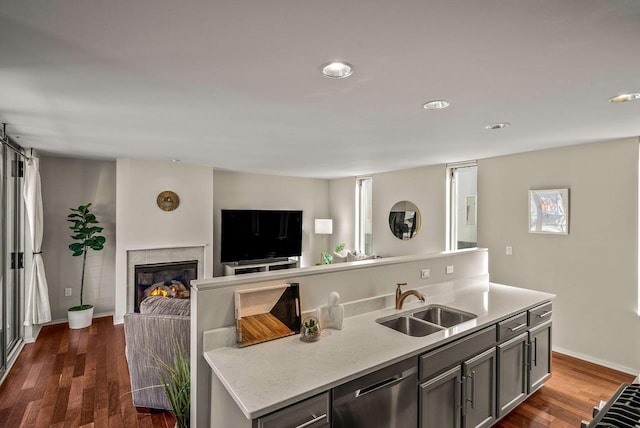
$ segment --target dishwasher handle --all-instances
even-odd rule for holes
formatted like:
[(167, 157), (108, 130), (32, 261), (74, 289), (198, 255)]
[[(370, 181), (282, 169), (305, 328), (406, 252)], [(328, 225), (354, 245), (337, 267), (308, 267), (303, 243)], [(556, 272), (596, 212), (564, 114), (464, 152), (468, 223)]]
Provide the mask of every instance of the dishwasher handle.
[(404, 379), (404, 377), (400, 375), (396, 375), (380, 382), (371, 385), (360, 389), (356, 390), (355, 395), (356, 398), (363, 396), (376, 391), (384, 388), (389, 387), (398, 383)]

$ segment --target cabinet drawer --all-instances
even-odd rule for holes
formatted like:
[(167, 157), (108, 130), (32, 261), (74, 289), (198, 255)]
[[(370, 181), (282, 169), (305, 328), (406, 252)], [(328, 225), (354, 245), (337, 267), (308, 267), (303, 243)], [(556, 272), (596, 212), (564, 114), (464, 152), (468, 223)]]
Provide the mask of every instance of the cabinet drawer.
[(472, 356), (477, 354), (494, 345), (496, 337), (496, 329), (494, 325), (465, 337), (443, 347), (427, 353), (420, 357), (420, 379), (428, 378), (444, 370), (462, 362)]
[(528, 322), (530, 327), (533, 327), (543, 323), (551, 319), (552, 313), (552, 303), (548, 302), (529, 310), (528, 313)]
[(515, 336), (527, 330), (528, 325), (527, 320), (527, 311), (517, 315), (500, 322), (498, 324), (497, 341), (503, 341), (510, 338)]
[(327, 392), (290, 406), (255, 420), (252, 428), (317, 428), (330, 426), (330, 406), (329, 393)]

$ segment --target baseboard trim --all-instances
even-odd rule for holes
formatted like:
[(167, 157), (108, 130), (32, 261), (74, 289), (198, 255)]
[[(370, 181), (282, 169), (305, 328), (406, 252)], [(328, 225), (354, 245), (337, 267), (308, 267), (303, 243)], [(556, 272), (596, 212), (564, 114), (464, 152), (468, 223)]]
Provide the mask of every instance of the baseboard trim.
[(583, 354), (571, 351), (566, 349), (553, 346), (553, 351), (589, 362), (632, 375), (636, 376), (640, 373), (640, 369), (635, 369), (623, 366), (609, 361), (603, 360), (596, 358)]
[[(114, 312), (105, 312), (101, 313), (94, 313), (92, 319), (110, 316), (114, 316)], [(53, 320), (47, 323), (46, 325), (53, 325), (57, 324), (68, 323), (68, 319), (66, 318), (62, 318), (64, 319), (59, 319)]]

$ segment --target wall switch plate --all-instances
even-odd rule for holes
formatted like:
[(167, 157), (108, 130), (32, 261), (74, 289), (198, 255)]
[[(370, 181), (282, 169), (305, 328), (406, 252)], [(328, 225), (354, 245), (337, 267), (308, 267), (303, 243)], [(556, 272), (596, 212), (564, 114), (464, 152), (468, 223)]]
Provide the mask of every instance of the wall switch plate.
[(513, 252), (512, 246), (506, 246), (505, 253), (507, 255), (512, 255), (512, 250)]
[(72, 288), (65, 288), (64, 291), (65, 298), (66, 297), (72, 296)]
[(452, 274), (454, 271), (454, 266), (452, 265), (448, 265), (450, 266), (446, 266), (446, 274)]
[(421, 272), (421, 279), (425, 279), (430, 277), (430, 269), (422, 269)]

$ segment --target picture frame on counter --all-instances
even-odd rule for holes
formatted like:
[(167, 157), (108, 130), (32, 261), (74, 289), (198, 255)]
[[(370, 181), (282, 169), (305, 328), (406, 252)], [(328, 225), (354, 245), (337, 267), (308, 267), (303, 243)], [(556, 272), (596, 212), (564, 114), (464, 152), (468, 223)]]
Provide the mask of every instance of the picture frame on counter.
[(547, 234), (568, 235), (569, 231), (569, 188), (556, 188), (554, 189), (543, 189), (529, 190), (529, 233), (540, 234)]

